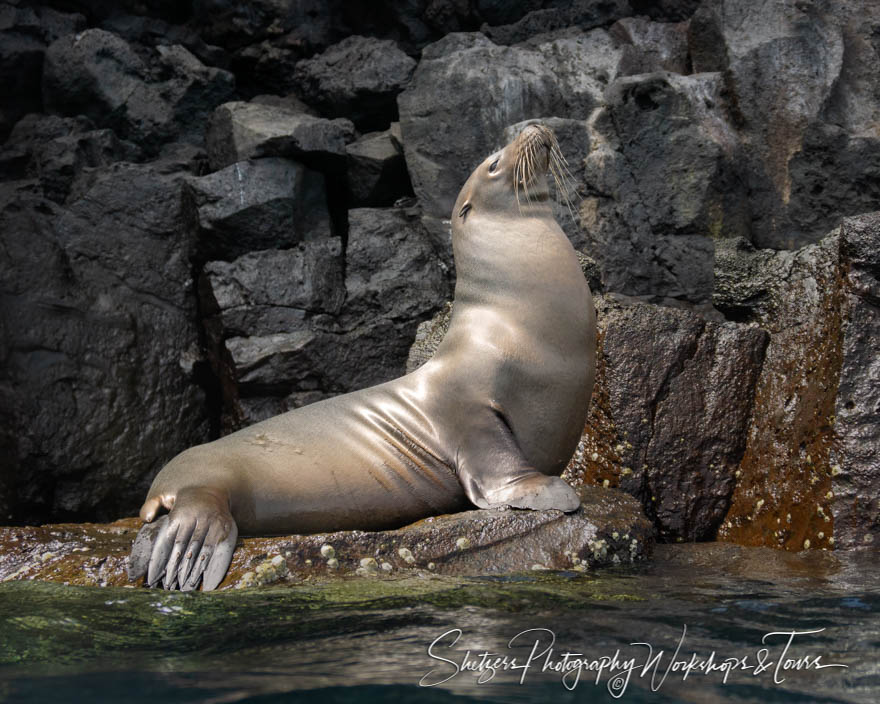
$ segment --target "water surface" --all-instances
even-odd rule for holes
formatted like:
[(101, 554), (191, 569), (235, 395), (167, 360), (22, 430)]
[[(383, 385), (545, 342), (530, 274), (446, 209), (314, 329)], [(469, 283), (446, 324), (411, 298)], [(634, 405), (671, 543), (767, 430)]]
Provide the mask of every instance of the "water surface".
[[(793, 554), (719, 544), (660, 546), (652, 563), (593, 574), (537, 572), (503, 578), (454, 578), (425, 574), (206, 594), (167, 593), (159, 590), (73, 587), (37, 582), (0, 583), (0, 702), (880, 702), (880, 585), (878, 585), (878, 552)], [(698, 669), (714, 653), (712, 665), (737, 664), (727, 672)], [(650, 653), (658, 657), (653, 667), (644, 668)], [(617, 652), (619, 668), (608, 665)]]

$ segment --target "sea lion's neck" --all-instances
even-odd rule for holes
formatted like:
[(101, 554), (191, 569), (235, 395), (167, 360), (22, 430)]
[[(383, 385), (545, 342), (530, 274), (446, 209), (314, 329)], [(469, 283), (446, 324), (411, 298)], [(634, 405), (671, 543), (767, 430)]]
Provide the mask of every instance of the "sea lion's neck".
[[(525, 297), (564, 295), (566, 287), (570, 286), (572, 274), (582, 277), (573, 248), (553, 218), (549, 206), (529, 204), (520, 211), (503, 218), (496, 214), (482, 215), (476, 213), (454, 231), (453, 244), (457, 278), (455, 292), (456, 305), (496, 303), (509, 299), (521, 304)], [(560, 266), (560, 262), (568, 262), (569, 266)]]

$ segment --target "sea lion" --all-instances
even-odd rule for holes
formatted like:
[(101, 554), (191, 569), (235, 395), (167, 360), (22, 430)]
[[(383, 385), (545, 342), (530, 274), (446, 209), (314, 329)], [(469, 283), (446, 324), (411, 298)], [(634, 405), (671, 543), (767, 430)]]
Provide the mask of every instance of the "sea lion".
[[(432, 359), (413, 372), (396, 380), (290, 411), (177, 455), (155, 478), (140, 513), (145, 523), (133, 545), (129, 577), (172, 588), (213, 590), (225, 575), (240, 531), (255, 535), (309, 533), (349, 529), (375, 530), (401, 526), (427, 516), (458, 511), (470, 506), (576, 510), (581, 503), (572, 488), (559, 478), (577, 444), (585, 421), (595, 372), (595, 314), (590, 292), (573, 248), (552, 215), (546, 174), (558, 175), (559, 151), (552, 131), (541, 125), (528, 125), (515, 140), (480, 164), (462, 187), (452, 213), (453, 249), (457, 273), (453, 312), (448, 331)], [(171, 513), (153, 522), (163, 507)]]

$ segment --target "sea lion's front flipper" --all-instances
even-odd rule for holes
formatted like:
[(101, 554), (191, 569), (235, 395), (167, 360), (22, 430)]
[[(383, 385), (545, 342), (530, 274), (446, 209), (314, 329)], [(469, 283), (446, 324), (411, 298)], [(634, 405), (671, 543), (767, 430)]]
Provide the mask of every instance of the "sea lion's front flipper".
[(503, 506), (536, 510), (557, 509), (568, 513), (580, 508), (580, 499), (571, 487), (561, 478), (540, 473), (525, 460), (508, 425), (499, 411), (491, 410), (471, 425), (470, 431), (459, 449), (456, 465), (456, 470), (465, 492), (470, 500), (480, 508), (493, 508)]
[(201, 580), (203, 591), (215, 589), (223, 579), (230, 563), (237, 540), (238, 530), (225, 499), (214, 491), (198, 488), (183, 489), (175, 496), (171, 512), (152, 523), (145, 523), (135, 540), (129, 562), (129, 578), (134, 581), (145, 575), (148, 586), (153, 587), (161, 582), (164, 589), (178, 589), (189, 591), (196, 588)]

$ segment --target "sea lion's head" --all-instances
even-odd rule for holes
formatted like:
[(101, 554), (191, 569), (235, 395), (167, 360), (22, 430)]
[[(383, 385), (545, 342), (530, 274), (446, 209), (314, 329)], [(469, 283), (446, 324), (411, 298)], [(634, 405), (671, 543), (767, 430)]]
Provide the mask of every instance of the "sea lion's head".
[(549, 191), (547, 174), (551, 172), (558, 185), (567, 170), (554, 133), (547, 127), (540, 124), (530, 124), (510, 143), (484, 160), (472, 173), (460, 192), (452, 212), (453, 223), (463, 224), (470, 218), (488, 214), (496, 216), (508, 213), (512, 216), (524, 214), (537, 208), (549, 207)]

